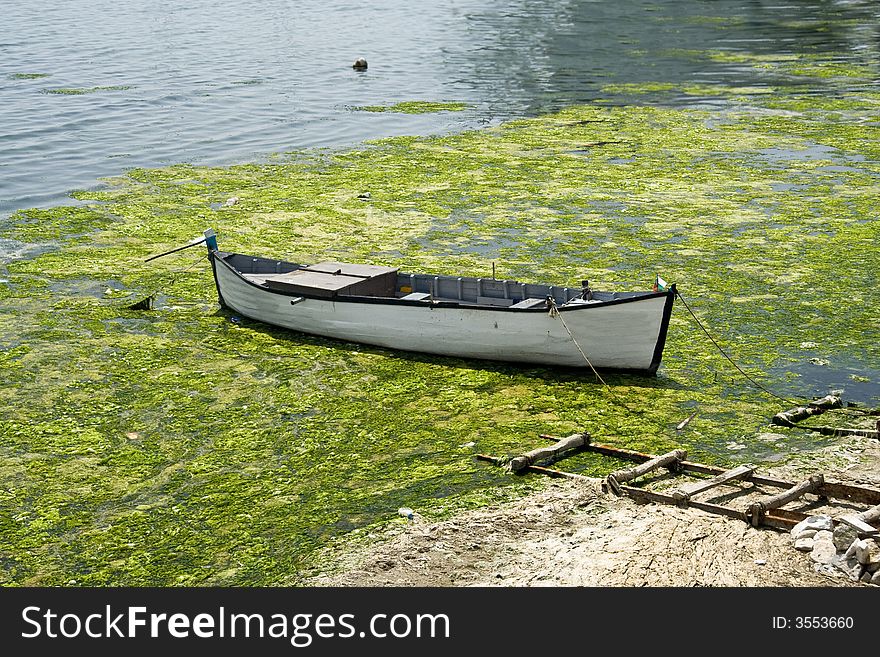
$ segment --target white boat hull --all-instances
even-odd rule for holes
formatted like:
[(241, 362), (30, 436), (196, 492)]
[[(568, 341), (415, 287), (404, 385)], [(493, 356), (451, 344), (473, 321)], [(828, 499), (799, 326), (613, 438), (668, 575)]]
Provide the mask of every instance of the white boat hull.
[(506, 308), (481, 308), (425, 302), (401, 303), (392, 299), (331, 299), (309, 298), (287, 292), (267, 289), (248, 280), (219, 257), (211, 257), (221, 303), (244, 317), (305, 333), (392, 349), (456, 357), (527, 363), (544, 366), (589, 367), (600, 369), (634, 370), (653, 374), (659, 365), (665, 340), (674, 290), (615, 302), (584, 304), (571, 308), (561, 308), (555, 317), (545, 310), (514, 311)]

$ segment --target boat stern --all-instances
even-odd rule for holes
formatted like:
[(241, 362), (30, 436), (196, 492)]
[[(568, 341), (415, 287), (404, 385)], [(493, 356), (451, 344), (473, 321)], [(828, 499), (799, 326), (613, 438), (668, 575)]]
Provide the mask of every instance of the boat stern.
[(208, 228), (203, 233), (205, 242), (208, 252), (208, 257), (211, 267), (220, 306), (227, 307), (222, 294), (217, 274), (216, 258), (219, 251), (216, 234), (213, 228)]

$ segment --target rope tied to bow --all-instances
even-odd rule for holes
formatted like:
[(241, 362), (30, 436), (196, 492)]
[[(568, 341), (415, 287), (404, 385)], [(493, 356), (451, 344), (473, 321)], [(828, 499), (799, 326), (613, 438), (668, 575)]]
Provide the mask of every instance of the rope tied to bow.
[(572, 333), (559, 310), (553, 297), (548, 296), (547, 303), (549, 309), (548, 313), (551, 318), (558, 318), (572, 342), (597, 379), (607, 390), (612, 399), (618, 404), (627, 410), (634, 413), (640, 412), (630, 408), (626, 403), (615, 394), (613, 390), (605, 381), (598, 372)]

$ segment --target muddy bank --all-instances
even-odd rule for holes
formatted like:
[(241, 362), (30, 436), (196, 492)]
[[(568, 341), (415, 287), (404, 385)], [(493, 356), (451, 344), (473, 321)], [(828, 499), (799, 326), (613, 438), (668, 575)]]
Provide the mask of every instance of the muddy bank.
[[(766, 529), (756, 529), (740, 521), (673, 506), (642, 504), (601, 493), (598, 479), (590, 483), (548, 479), (545, 489), (515, 502), (466, 512), (441, 522), (431, 522), (417, 515), (409, 522), (402, 518), (389, 522), (383, 529), (339, 543), (325, 553), (325, 572), (301, 583), (311, 586), (665, 586), (776, 587), (863, 586), (844, 577), (818, 573), (808, 555), (795, 550), (789, 533)], [(880, 455), (878, 441), (854, 440), (799, 457), (766, 473), (793, 478), (821, 467), (829, 479), (877, 487), (880, 481), (876, 466)], [(824, 509), (814, 497), (809, 503), (811, 509)], [(848, 507), (830, 508), (832, 513), (843, 513)]]

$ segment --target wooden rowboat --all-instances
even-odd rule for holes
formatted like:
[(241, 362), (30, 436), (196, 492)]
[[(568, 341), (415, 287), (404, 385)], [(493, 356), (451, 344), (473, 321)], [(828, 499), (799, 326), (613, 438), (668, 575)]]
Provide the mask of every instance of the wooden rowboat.
[(640, 292), (602, 292), (590, 289), (586, 281), (576, 288), (497, 279), (404, 273), (393, 267), (333, 262), (306, 265), (219, 250), (214, 230), (207, 230), (205, 236), (220, 304), (247, 318), (301, 332), (392, 349), (456, 357), (527, 363), (545, 366), (587, 367), (654, 374), (661, 363), (676, 287)]

